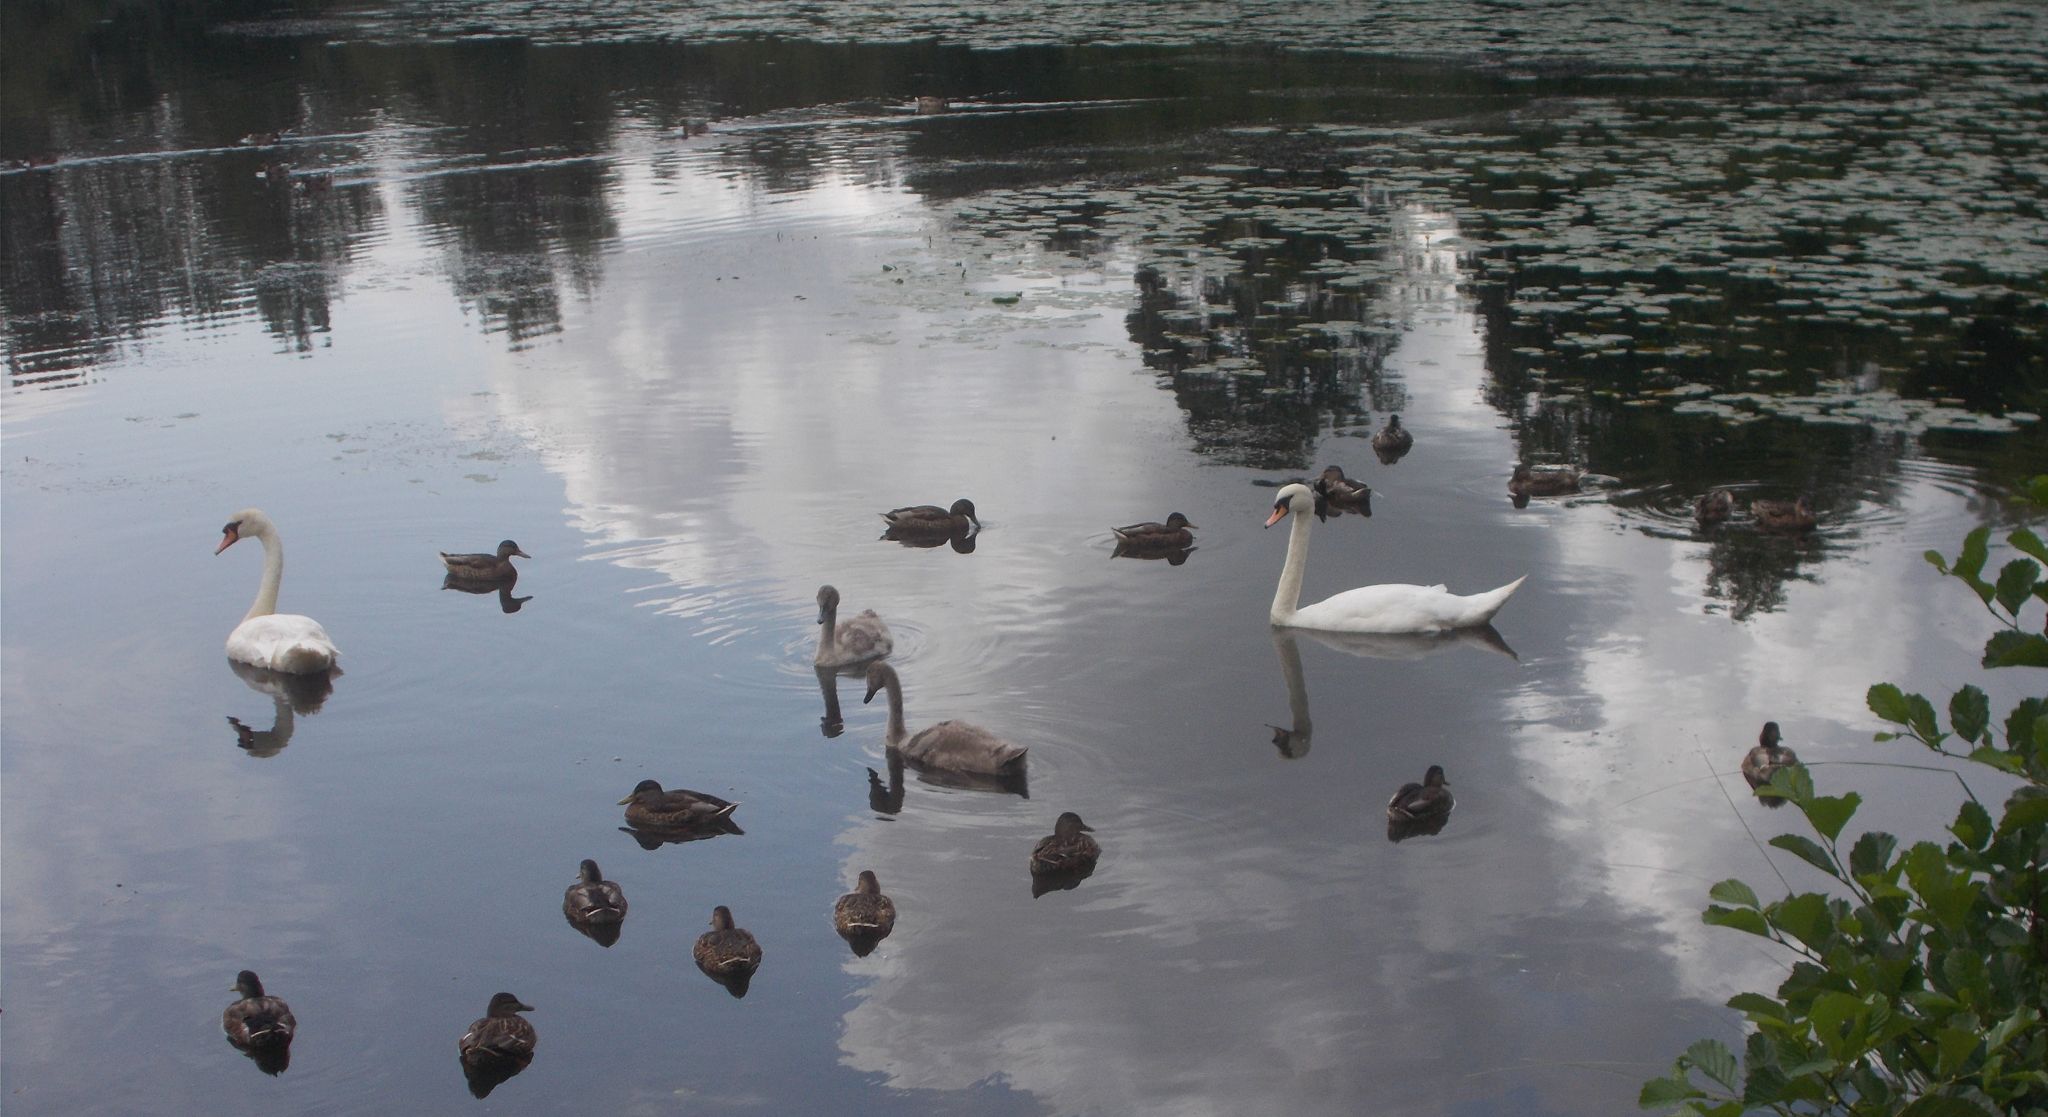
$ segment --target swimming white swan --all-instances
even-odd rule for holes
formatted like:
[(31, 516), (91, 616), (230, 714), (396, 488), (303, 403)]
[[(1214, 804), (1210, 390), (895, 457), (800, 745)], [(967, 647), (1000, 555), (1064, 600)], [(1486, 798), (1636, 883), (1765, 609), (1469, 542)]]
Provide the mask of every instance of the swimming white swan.
[(1274, 625), (1316, 630), (1369, 633), (1425, 633), (1487, 624), (1527, 576), (1482, 594), (1462, 596), (1452, 594), (1442, 585), (1379, 584), (1348, 590), (1311, 605), (1298, 608), (1314, 505), (1314, 496), (1307, 486), (1297, 483), (1279, 489), (1267, 527), (1292, 513), (1294, 517), (1285, 562), (1269, 615)]
[(283, 565), (282, 547), (273, 524), (261, 510), (249, 508), (235, 514), (223, 529), (223, 537), (216, 551), (217, 555), (244, 537), (258, 538), (264, 546), (265, 564), (258, 594), (247, 615), (225, 641), (229, 658), (258, 667), (295, 675), (313, 674), (333, 668), (340, 652), (319, 623), (307, 616), (275, 613)]

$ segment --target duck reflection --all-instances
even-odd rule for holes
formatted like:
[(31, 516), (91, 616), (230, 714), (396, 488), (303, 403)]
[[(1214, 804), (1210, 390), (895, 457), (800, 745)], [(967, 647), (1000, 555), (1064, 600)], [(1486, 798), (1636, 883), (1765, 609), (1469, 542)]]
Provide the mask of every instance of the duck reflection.
[(517, 581), (517, 573), (499, 580), (479, 580), (472, 578), (461, 578), (451, 573), (444, 575), (441, 589), (478, 595), (496, 594), (501, 611), (506, 614), (517, 613), (525, 602), (532, 600), (532, 595), (513, 597), (512, 591)]
[(275, 756), (289, 744), (295, 728), (295, 715), (310, 715), (318, 712), (333, 690), (333, 679), (343, 674), (338, 666), (311, 674), (287, 674), (229, 659), (230, 669), (251, 689), (270, 696), (273, 702), (273, 724), (268, 730), (255, 729), (232, 715), (226, 718), (236, 734), (237, 745), (251, 756), (262, 757)]
[(1134, 543), (1119, 539), (1113, 547), (1112, 558), (1126, 558), (1144, 560), (1165, 560), (1169, 566), (1182, 566), (1197, 548), (1193, 546), (1146, 544)]
[(1275, 626), (1270, 629), (1288, 693), (1292, 727), (1266, 726), (1273, 731), (1272, 743), (1283, 758), (1296, 759), (1306, 755), (1311, 746), (1312, 724), (1298, 637), (1305, 636), (1322, 645), (1355, 657), (1397, 660), (1420, 659), (1456, 646), (1474, 646), (1518, 660), (1517, 654), (1491, 625), (1429, 633), (1389, 634), (1336, 632)]
[(959, 554), (972, 554), (977, 549), (978, 529), (962, 527), (935, 532), (916, 528), (891, 525), (879, 537), (884, 540), (893, 541), (910, 548), (927, 549), (946, 545)]

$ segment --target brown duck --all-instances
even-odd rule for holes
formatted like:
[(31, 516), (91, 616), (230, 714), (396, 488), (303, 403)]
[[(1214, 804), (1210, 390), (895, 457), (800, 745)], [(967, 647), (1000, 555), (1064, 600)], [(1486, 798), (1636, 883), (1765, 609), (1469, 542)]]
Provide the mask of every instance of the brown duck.
[(229, 1041), (237, 1048), (249, 1054), (265, 1072), (274, 1075), (287, 1068), (289, 1056), (288, 1050), (295, 1033), (296, 1021), (289, 1007), (282, 999), (266, 994), (259, 978), (252, 970), (239, 971), (233, 989), (241, 997), (227, 1006), (222, 1015), (223, 1029)]
[(1145, 522), (1111, 528), (1121, 547), (1136, 549), (1152, 549), (1165, 550), (1189, 547), (1193, 542), (1192, 529), (1197, 528), (1181, 512), (1172, 512), (1165, 522)]
[(531, 1061), (538, 1037), (533, 1026), (517, 1013), (535, 1009), (508, 992), (499, 992), (490, 999), (485, 1016), (473, 1022), (458, 1041), (458, 1049), (465, 1067), (478, 1067), (493, 1064), (510, 1064), (522, 1067)]
[(702, 972), (726, 988), (736, 997), (744, 996), (748, 983), (762, 961), (762, 950), (751, 933), (735, 926), (732, 914), (728, 907), (721, 905), (714, 908), (710, 922), (712, 929), (699, 936), (692, 949), (692, 957)]
[(510, 539), (500, 542), (495, 554), (472, 553), (454, 554), (439, 552), (450, 577), (474, 581), (502, 581), (517, 578), (517, 570), (509, 560), (511, 556), (532, 558)]
[(907, 506), (880, 513), (887, 523), (890, 530), (897, 532), (940, 536), (966, 532), (970, 524), (978, 531), (980, 526), (974, 505), (970, 499), (962, 498), (957, 500), (948, 509), (932, 505)]
[(1454, 804), (1444, 769), (1436, 764), (1426, 770), (1423, 782), (1403, 784), (1387, 804), (1387, 816), (1390, 822), (1410, 823), (1430, 820), (1447, 816)]
[(1094, 869), (1101, 852), (1098, 842), (1089, 835), (1093, 829), (1085, 824), (1077, 813), (1069, 811), (1061, 814), (1056, 821), (1054, 833), (1042, 839), (1034, 846), (1030, 858), (1030, 869), (1033, 875), (1083, 873)]
[(859, 875), (854, 891), (841, 896), (834, 906), (833, 918), (835, 929), (853, 948), (857, 955), (864, 956), (892, 932), (896, 917), (896, 908), (891, 899), (881, 892), (877, 876), (872, 870), (863, 870)]
[(665, 790), (656, 780), (641, 780), (629, 795), (617, 802), (625, 808), (625, 819), (632, 826), (653, 830), (678, 830), (711, 825), (728, 819), (739, 804), (706, 794), (683, 789)]
[[(1774, 772), (1800, 765), (1799, 759), (1794, 751), (1780, 744), (1781, 732), (1778, 723), (1771, 721), (1764, 723), (1759, 735), (1759, 743), (1748, 751), (1741, 764), (1742, 775), (1751, 787), (1755, 788), (1768, 784)], [(1785, 801), (1774, 797), (1766, 800), (1771, 806), (1781, 805)]]
[(623, 921), (627, 911), (627, 901), (620, 886), (615, 882), (604, 880), (596, 861), (586, 858), (580, 864), (578, 880), (566, 889), (563, 906), (565, 914), (572, 921), (583, 924), (617, 924)]
[(1751, 503), (1752, 516), (1759, 527), (1766, 530), (1785, 532), (1803, 532), (1813, 530), (1817, 524), (1817, 517), (1804, 495), (1790, 501), (1774, 500), (1756, 500)]

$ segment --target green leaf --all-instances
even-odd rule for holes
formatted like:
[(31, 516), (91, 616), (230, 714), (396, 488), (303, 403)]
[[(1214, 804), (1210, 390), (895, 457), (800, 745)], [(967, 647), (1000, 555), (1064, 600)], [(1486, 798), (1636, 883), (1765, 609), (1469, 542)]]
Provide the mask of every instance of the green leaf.
[(1788, 1011), (1782, 1004), (1763, 994), (1752, 992), (1744, 992), (1736, 995), (1728, 1000), (1727, 1007), (1740, 1011), (1752, 1017), (1763, 1016), (1782, 1020), (1788, 1018)]
[(1967, 849), (1979, 851), (1984, 849), (1993, 833), (1992, 822), (1986, 810), (1976, 801), (1966, 801), (1959, 810), (1956, 820), (1949, 829)]
[(1764, 914), (1771, 924), (1810, 947), (1819, 950), (1833, 930), (1833, 922), (1829, 915), (1825, 899), (1816, 893), (1804, 893), (1773, 904), (1766, 908)]
[(2040, 698), (2028, 698), (2017, 703), (2009, 714), (2005, 726), (2006, 745), (2015, 751), (2025, 752), (2028, 742), (2038, 742), (2043, 731), (2048, 731), (2048, 725), (2041, 725), (2042, 716), (2048, 713), (2048, 703)]
[(1880, 683), (1869, 687), (1865, 698), (1870, 711), (1885, 721), (1897, 724), (1906, 724), (1910, 716), (1903, 692), (1895, 685), (1888, 683)]
[(1761, 906), (1758, 897), (1747, 884), (1737, 879), (1731, 878), (1713, 885), (1709, 892), (1710, 899), (1744, 908), (1755, 909)]
[(1639, 1107), (1645, 1109), (1665, 1107), (1679, 1101), (1707, 1097), (1705, 1093), (1690, 1082), (1682, 1070), (1669, 1077), (1650, 1080), (1643, 1085), (1638, 1098)]
[(1930, 549), (1923, 552), (1923, 558), (1944, 575), (1949, 575), (1951, 572), (1945, 557), (1938, 550)]
[(1978, 742), (1984, 739), (1990, 718), (1988, 698), (1983, 691), (1973, 685), (1967, 685), (1953, 694), (1949, 706), (1949, 716), (1952, 728), (1955, 734), (1970, 742)]
[(1997, 835), (2002, 838), (2024, 828), (2040, 826), (2048, 822), (2048, 794), (2044, 794), (2039, 788), (2021, 787), (2007, 800), (2004, 813), (1998, 824)]
[(2016, 549), (2044, 563), (2048, 563), (2048, 546), (2029, 529), (2022, 527), (2011, 533), (2007, 538), (2007, 542)]
[(1857, 841), (1852, 849), (1850, 860), (1851, 873), (1860, 878), (1874, 877), (1884, 873), (1890, 864), (1891, 856), (1896, 847), (1896, 838), (1891, 834), (1873, 831), (1864, 833)]
[(1952, 569), (1952, 575), (1962, 580), (1976, 592), (1982, 601), (1989, 603), (1994, 589), (1982, 580), (1981, 573), (1988, 556), (1989, 526), (1980, 526), (1967, 534), (1963, 548)]
[(1838, 837), (1843, 827), (1853, 815), (1861, 802), (1860, 795), (1851, 792), (1839, 797), (1818, 796), (1796, 802), (1815, 829), (1831, 842)]
[(1977, 1029), (1950, 1026), (1941, 1028), (1936, 1035), (1936, 1074), (1941, 1077), (1953, 1077), (1965, 1066), (1982, 1041)]
[(2022, 606), (2032, 595), (2041, 573), (2041, 566), (2028, 558), (2010, 560), (2001, 568), (1997, 581), (1995, 595), (1999, 604), (2008, 613), (2016, 616)]
[(2022, 774), (2025, 766), (2020, 756), (1993, 746), (1986, 745), (1972, 750), (1968, 755), (1969, 759), (2001, 771), (2014, 774)]
[(1736, 1058), (1724, 1044), (1712, 1039), (1701, 1039), (1686, 1050), (1685, 1060), (1715, 1082), (1731, 1091), (1735, 1090), (1739, 1071)]
[(1756, 910), (1727, 908), (1718, 906), (1711, 906), (1702, 913), (1702, 922), (1710, 925), (1731, 927), (1763, 937), (1770, 937), (1769, 928), (1763, 915)]
[(1832, 877), (1836, 875), (1835, 867), (1824, 849), (1810, 839), (1797, 834), (1784, 834), (1772, 837), (1767, 844), (1789, 851)]
[(2027, 482), (2024, 494), (2031, 502), (2040, 507), (2048, 508), (2048, 475), (2040, 475), (2032, 478)]
[(1986, 668), (2019, 666), (2048, 667), (2048, 639), (2036, 634), (2007, 630), (1996, 633), (1987, 641), (1981, 663)]

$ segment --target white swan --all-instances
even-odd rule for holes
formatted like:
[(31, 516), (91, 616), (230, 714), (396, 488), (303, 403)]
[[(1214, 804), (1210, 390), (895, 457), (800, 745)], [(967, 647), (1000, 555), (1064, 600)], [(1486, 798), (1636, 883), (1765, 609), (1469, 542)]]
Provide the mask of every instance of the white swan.
[(258, 538), (264, 546), (265, 564), (258, 594), (247, 615), (228, 636), (225, 649), (231, 659), (258, 667), (295, 675), (314, 674), (334, 667), (340, 653), (320, 624), (307, 616), (275, 613), (283, 565), (282, 547), (273, 524), (261, 510), (249, 508), (235, 514), (223, 529), (223, 537), (216, 551), (217, 555), (244, 537)]
[(1345, 591), (1306, 607), (1298, 607), (1315, 500), (1310, 488), (1298, 483), (1281, 488), (1265, 526), (1269, 527), (1291, 512), (1294, 516), (1285, 563), (1271, 607), (1271, 624), (1305, 629), (1363, 633), (1426, 633), (1487, 624), (1527, 576), (1482, 594), (1462, 596), (1452, 594), (1442, 585), (1379, 584)]
[(893, 637), (884, 621), (872, 610), (866, 610), (843, 622), (835, 621), (841, 594), (830, 584), (819, 587), (817, 594), (821, 630), (814, 661), (815, 666), (835, 668), (858, 665), (889, 655), (893, 649)]

